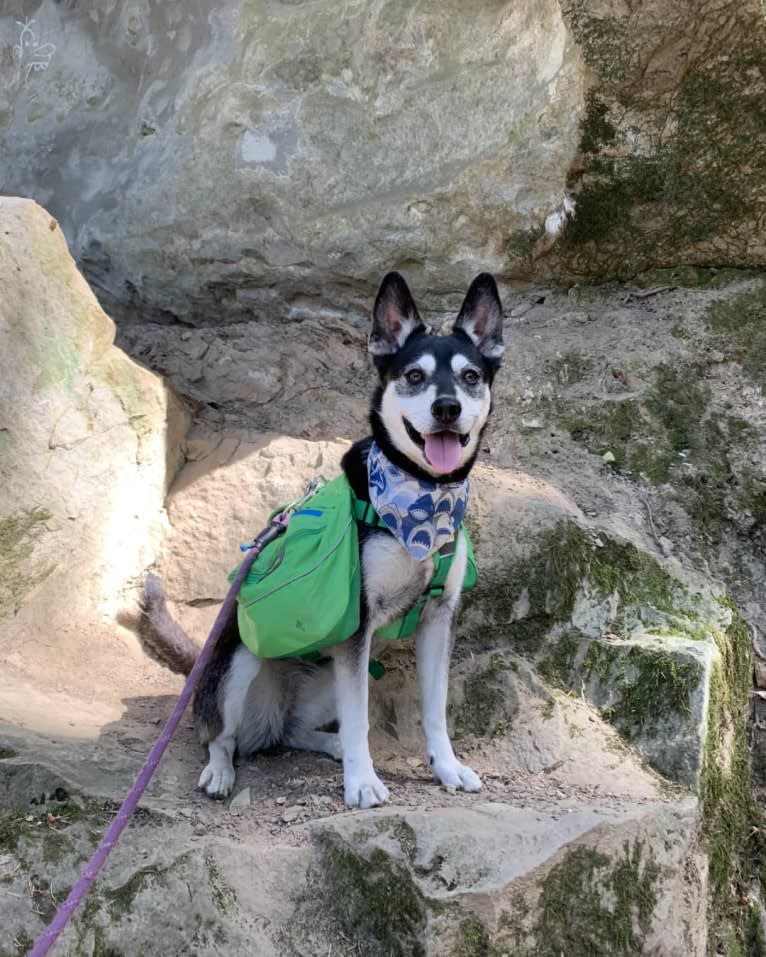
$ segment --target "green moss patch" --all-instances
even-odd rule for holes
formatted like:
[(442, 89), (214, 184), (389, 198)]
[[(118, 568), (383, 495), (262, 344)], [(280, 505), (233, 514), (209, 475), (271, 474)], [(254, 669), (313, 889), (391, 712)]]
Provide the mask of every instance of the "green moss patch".
[(577, 209), (553, 255), (555, 272), (566, 277), (626, 279), (653, 268), (671, 267), (678, 263), (741, 267), (760, 263), (746, 239), (762, 220), (766, 206), (762, 185), (766, 176), (766, 43), (763, 16), (756, 3), (740, 5), (727, 20), (726, 31), (717, 30), (713, 12), (700, 12), (716, 42), (700, 56), (690, 41), (681, 55), (690, 57), (671, 90), (657, 84), (657, 74), (647, 68), (657, 51), (677, 42), (679, 23), (672, 17), (664, 27), (640, 5), (606, 14), (579, 0), (566, 6), (564, 15), (597, 82), (588, 95), (580, 133), (581, 163), (571, 177), (570, 188), (576, 195)]
[(118, 922), (131, 913), (133, 909), (135, 899), (142, 891), (160, 886), (164, 883), (163, 876), (167, 869), (154, 865), (150, 865), (137, 869), (124, 884), (104, 891), (104, 897), (110, 920)]
[(631, 543), (599, 536), (571, 521), (562, 521), (538, 537), (531, 555), (506, 566), (487, 570), (482, 576), (476, 589), (465, 596), (466, 607), (478, 602), (487, 621), (476, 633), (468, 632), (468, 639), (496, 649), (511, 645), (515, 651), (535, 656), (550, 649), (552, 639), (566, 641), (562, 636), (573, 633), (571, 621), (579, 598), (591, 604), (610, 606), (594, 625), (591, 637), (600, 636), (606, 628), (624, 635), (637, 628), (668, 626), (675, 633), (697, 638), (705, 637), (699, 621), (699, 597), (675, 579), (650, 555), (639, 550)]
[(766, 283), (762, 282), (754, 287), (728, 298), (715, 303), (708, 309), (705, 318), (709, 329), (713, 335), (715, 344), (729, 360), (738, 362), (747, 376), (762, 388), (766, 387)]
[(697, 783), (700, 757), (699, 724), (704, 700), (706, 673), (705, 667), (692, 651), (697, 645), (666, 647), (659, 640), (655, 643), (591, 639), (575, 632), (565, 632), (561, 640), (540, 663), (539, 670), (546, 679), (566, 690), (582, 694), (599, 709), (603, 718), (614, 726), (624, 740), (634, 746), (650, 766), (673, 781), (692, 787)]
[(648, 734), (658, 734), (665, 723), (688, 723), (691, 718), (691, 701), (704, 675), (703, 665), (694, 660), (683, 660), (680, 655), (658, 647), (600, 641), (577, 642), (571, 634), (565, 637), (563, 648), (544, 660), (540, 669), (544, 675), (567, 688), (581, 687), (584, 682), (596, 687), (591, 696), (597, 698), (606, 696), (610, 702), (601, 709), (603, 717), (614, 725), (627, 740)]
[(659, 648), (649, 648), (633, 645), (623, 654), (614, 654), (616, 650), (601, 642), (592, 642), (583, 662), (583, 673), (588, 677), (596, 676), (604, 684), (616, 687), (617, 701), (605, 710), (605, 716), (629, 739), (639, 734), (657, 733), (664, 722), (677, 719), (687, 722), (691, 719), (691, 697), (699, 686), (704, 673), (702, 665), (695, 661), (681, 661), (678, 656)]
[(237, 906), (237, 897), (235, 892), (223, 878), (217, 863), (212, 855), (205, 855), (205, 865), (213, 901), (217, 909), (223, 914), (229, 913)]
[(750, 633), (746, 623), (732, 603), (726, 602), (731, 614), (731, 625), (715, 635), (721, 658), (711, 678), (707, 736), (701, 785), (704, 829), (709, 855), (711, 953), (715, 953), (716, 944), (727, 947), (734, 941), (745, 942), (750, 922), (749, 886), (754, 877), (763, 881), (766, 875), (761, 861), (753, 861), (758, 852), (757, 841), (764, 839), (753, 828), (753, 822), (761, 817), (754, 806), (751, 784), (749, 751), (746, 734), (752, 676), (752, 657)]
[(527, 262), (531, 262), (534, 249), (536, 244), (544, 235), (544, 228), (538, 227), (525, 230), (520, 230), (512, 234), (507, 243), (507, 249), (508, 253), (512, 258)]
[(567, 621), (571, 615), (582, 576), (580, 556), (583, 550), (584, 532), (572, 523), (562, 522), (539, 537), (531, 555), (503, 566), (483, 571), (476, 588), (466, 594), (464, 600), (466, 608), (476, 605), (481, 608), (483, 618), (489, 614), (490, 622), (468, 638), (494, 647), (501, 647), (511, 641), (515, 651), (534, 653), (542, 647), (550, 630), (556, 623)]
[(551, 645), (546, 654), (538, 663), (538, 672), (551, 683), (568, 690), (571, 684), (572, 677), (576, 672), (577, 663), (582, 649), (591, 640), (584, 634), (575, 630), (566, 630), (551, 642)]
[(501, 654), (495, 654), (487, 667), (467, 675), (464, 682), (463, 698), (459, 706), (450, 708), (454, 723), (454, 733), (457, 738), (471, 735), (491, 738), (507, 732), (514, 714), (509, 705), (508, 690), (502, 676), (510, 667)]
[(3, 811), (0, 815), (0, 850), (7, 852), (15, 852), (22, 837), (26, 835), (30, 829), (27, 825), (26, 816), (20, 812), (16, 811)]
[(374, 957), (423, 957), (425, 930), (428, 913), (428, 902), (416, 885), (407, 867), (376, 847), (364, 855), (336, 833), (326, 832), (320, 838), (318, 859), (310, 877), (306, 899), (299, 902), (294, 933), (298, 936), (306, 923), (323, 928), (329, 939), (337, 939), (339, 935), (347, 942), (349, 948)]
[(593, 847), (576, 846), (568, 850), (540, 882), (538, 902), (532, 908), (522, 899), (513, 900), (512, 913), (501, 914), (496, 934), (491, 935), (476, 917), (467, 917), (459, 924), (456, 942), (449, 957), (500, 957), (505, 954), (515, 957), (631, 957), (653, 953), (645, 945), (661, 890), (661, 872), (650, 849), (638, 839), (630, 843), (625, 841), (621, 854), (615, 858)]
[[(705, 368), (700, 363), (661, 364), (655, 370), (652, 386), (641, 397), (597, 403), (587, 402), (573, 407), (558, 403), (558, 420), (571, 437), (595, 455), (613, 454), (611, 468), (620, 473), (655, 485), (670, 483), (678, 502), (687, 512), (702, 536), (713, 543), (718, 542), (732, 516), (749, 515), (754, 522), (766, 517), (766, 477), (749, 463), (759, 443), (758, 431), (748, 422), (735, 415), (721, 412), (711, 404), (711, 390), (705, 380)], [(746, 325), (742, 336), (753, 340), (752, 363), (758, 365), (763, 354), (757, 344), (759, 334), (766, 349), (766, 333), (757, 333)]]
[(489, 933), (480, 920), (474, 917), (468, 917), (461, 921), (456, 935), (457, 939), (453, 948), (450, 952), (449, 957), (498, 957), (500, 951), (491, 944)]
[(673, 466), (681, 464), (686, 456), (707, 456), (723, 448), (726, 437), (715, 423), (704, 419), (711, 396), (705, 384), (701, 365), (687, 364), (661, 364), (655, 371), (655, 380), (649, 391), (639, 399), (635, 398), (588, 404), (574, 409), (563, 408), (559, 415), (561, 423), (575, 441), (583, 443), (592, 453), (600, 455), (610, 451), (614, 457), (613, 468), (617, 471), (643, 477), (655, 485), (669, 480)]
[(35, 545), (45, 530), (45, 524), (53, 515), (45, 508), (34, 508), (17, 512), (0, 519), (0, 617), (15, 613), (18, 609), (25, 595), (46, 578), (53, 570), (54, 566), (50, 565), (34, 570), (27, 564), (33, 553)]
[(538, 957), (558, 957), (562, 953), (572, 957), (585, 957), (589, 955), (635, 955), (646, 953), (643, 942), (650, 927), (652, 915), (657, 902), (660, 883), (660, 871), (651, 854), (640, 841), (625, 843), (622, 857), (616, 861), (593, 848), (577, 847), (568, 852), (563, 860), (552, 868), (541, 884), (540, 912), (535, 931)]
[[(509, 647), (534, 659), (540, 674), (555, 685), (584, 694), (657, 771), (688, 786), (696, 786), (700, 763), (700, 722), (703, 717), (706, 674), (706, 644), (722, 619), (715, 602), (675, 578), (652, 556), (629, 543), (597, 534), (566, 520), (538, 537), (533, 554), (518, 566), (490, 571), (490, 591), (481, 600), (483, 613), (492, 617), (471, 639), (494, 648)], [(453, 710), (456, 732), (488, 736), (504, 730), (504, 687), (493, 667), (468, 678), (464, 705)]]

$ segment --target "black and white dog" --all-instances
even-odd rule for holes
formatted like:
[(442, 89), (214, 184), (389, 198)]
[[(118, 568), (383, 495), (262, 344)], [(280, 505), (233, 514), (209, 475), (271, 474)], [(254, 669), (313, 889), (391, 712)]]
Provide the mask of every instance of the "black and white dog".
[[(345, 804), (365, 808), (385, 803), (390, 794), (374, 770), (368, 744), (368, 667), (373, 633), (406, 612), (424, 592), (433, 574), (433, 559), (382, 528), (360, 528), (362, 583), (360, 629), (351, 639), (326, 650), (332, 661), (317, 665), (300, 659), (259, 660), (240, 642), (235, 615), (230, 619), (202, 678), (193, 709), (201, 740), (209, 746), (209, 760), (198, 783), (212, 797), (225, 798), (235, 781), (234, 754), (246, 755), (277, 744), (326, 753), (343, 761)], [(341, 465), (357, 497), (372, 502), (380, 513), (380, 487), (371, 476), (382, 467), (411, 485), (449, 493), (448, 502), (459, 502), (458, 528), (465, 504), (459, 494), (476, 459), (480, 440), (491, 409), (491, 384), (502, 359), (502, 308), (494, 278), (483, 273), (472, 282), (450, 335), (434, 335), (422, 322), (407, 285), (398, 273), (387, 274), (375, 301), (369, 347), (380, 378), (370, 413), (372, 436), (354, 444), (344, 457)], [(416, 637), (417, 668), (427, 759), (438, 781), (470, 792), (481, 789), (478, 774), (457, 760), (448, 735), (446, 719), (448, 674), (452, 643), (452, 626), (466, 570), (466, 541), (458, 529), (453, 558), (443, 594), (427, 601)], [(196, 655), (196, 647), (169, 615), (159, 580), (150, 575), (145, 586), (140, 630), (144, 642), (172, 669), (188, 674)], [(338, 722), (338, 733), (321, 729)]]

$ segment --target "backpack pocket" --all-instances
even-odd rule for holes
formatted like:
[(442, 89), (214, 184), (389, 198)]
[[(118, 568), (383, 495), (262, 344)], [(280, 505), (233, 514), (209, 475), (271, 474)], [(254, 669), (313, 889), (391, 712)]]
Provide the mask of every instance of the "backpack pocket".
[(242, 639), (254, 655), (264, 658), (299, 656), (328, 647), (349, 637), (359, 628), (360, 570), (357, 526), (351, 507), (351, 491), (345, 478), (341, 476), (321, 488), (290, 520), (286, 532), (263, 550), (254, 564), (238, 595), (238, 624)]

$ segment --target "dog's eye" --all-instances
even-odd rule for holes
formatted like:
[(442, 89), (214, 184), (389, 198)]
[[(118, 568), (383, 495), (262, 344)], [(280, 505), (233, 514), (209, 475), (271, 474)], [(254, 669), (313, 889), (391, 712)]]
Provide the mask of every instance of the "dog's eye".
[(410, 385), (416, 385), (421, 384), (424, 380), (424, 373), (419, 369), (412, 369), (405, 373), (405, 378)]
[(472, 369), (466, 369), (463, 373), (463, 379), (467, 384), (472, 385), (478, 383), (480, 376), (478, 372)]

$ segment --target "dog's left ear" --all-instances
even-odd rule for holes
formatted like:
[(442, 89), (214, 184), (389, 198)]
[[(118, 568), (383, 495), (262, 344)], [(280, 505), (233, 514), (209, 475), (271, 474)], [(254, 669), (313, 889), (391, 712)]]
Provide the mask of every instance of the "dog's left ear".
[(502, 334), (503, 310), (494, 278), (488, 273), (481, 273), (472, 281), (454, 326), (455, 331), (461, 330), (469, 336), (484, 357), (495, 366), (499, 365), (504, 351)]
[(374, 305), (372, 327), (368, 342), (369, 352), (376, 357), (385, 357), (398, 351), (413, 332), (424, 327), (408, 287), (402, 276), (396, 272), (390, 272), (384, 277)]

